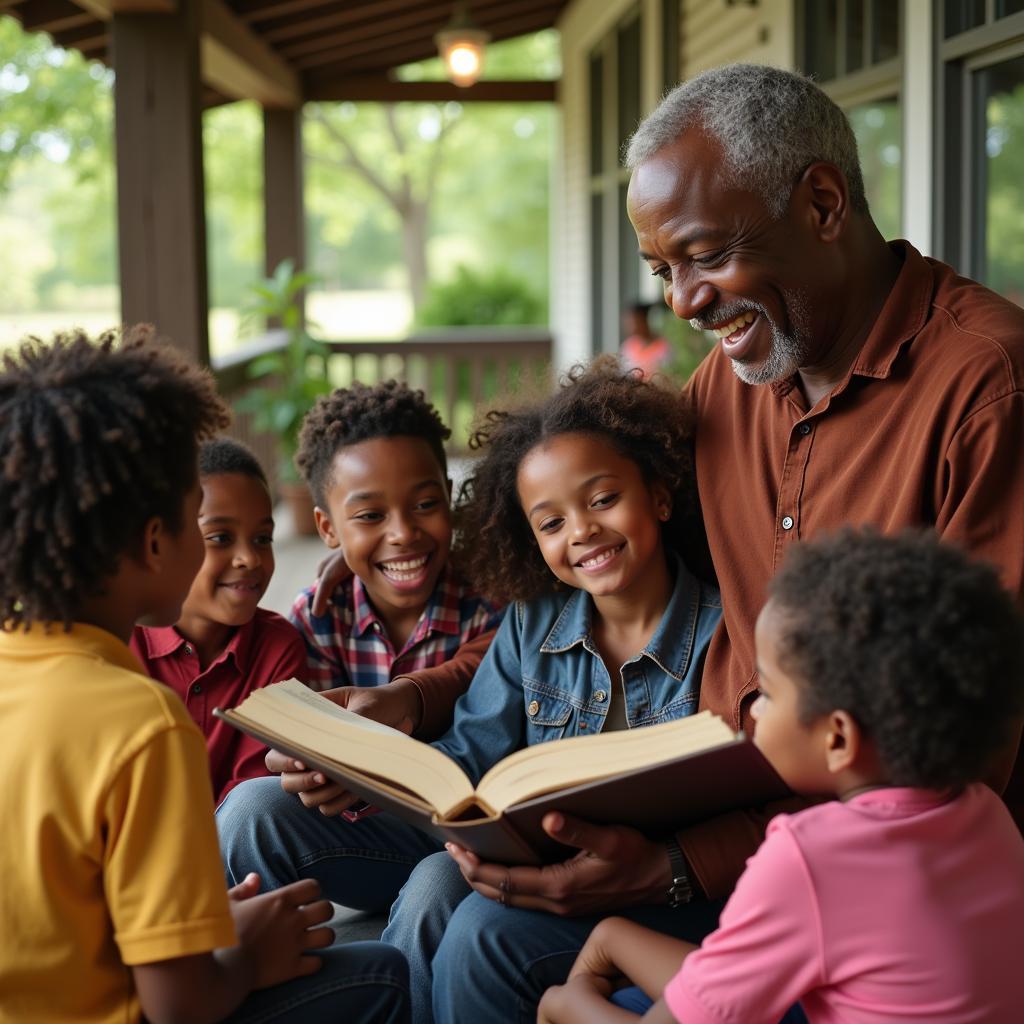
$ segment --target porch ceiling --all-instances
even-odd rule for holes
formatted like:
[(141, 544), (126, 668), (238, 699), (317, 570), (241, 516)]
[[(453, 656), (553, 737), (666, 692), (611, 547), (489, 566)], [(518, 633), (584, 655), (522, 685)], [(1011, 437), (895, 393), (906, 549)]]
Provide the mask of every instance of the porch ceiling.
[[(397, 83), (390, 74), (396, 67), (437, 55), (433, 35), (448, 23), (456, 6), (453, 0), (201, 0), (201, 61), (206, 105), (242, 98), (255, 99), (269, 106), (294, 107), (306, 99), (400, 100), (409, 99), (553, 100), (554, 85), (542, 82), (482, 82), (467, 90), (445, 83)], [(87, 57), (112, 63), (109, 53), (111, 19), (115, 14), (149, 12), (156, 14), (175, 10), (178, 0), (0, 0), (0, 12), (14, 14), (28, 31), (47, 31), (60, 46), (78, 49)], [(552, 27), (568, 0), (473, 0), (468, 9), (473, 21), (498, 41)]]

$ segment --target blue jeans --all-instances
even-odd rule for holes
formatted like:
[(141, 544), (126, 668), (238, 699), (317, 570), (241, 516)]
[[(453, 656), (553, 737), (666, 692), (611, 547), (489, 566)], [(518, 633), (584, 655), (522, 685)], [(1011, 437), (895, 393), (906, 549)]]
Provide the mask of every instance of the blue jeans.
[[(382, 939), (400, 949), (409, 961), (413, 1022), (419, 1024), (486, 1021), (490, 1024), (533, 1024), (541, 995), (551, 985), (564, 982), (580, 948), (603, 915), (563, 918), (543, 912), (506, 908), (473, 892), (463, 879), (457, 865), (445, 852), (423, 860), (413, 871), (393, 909)], [(700, 942), (716, 925), (723, 902), (693, 904), (685, 908), (635, 907), (615, 913), (657, 930), (693, 942)]]
[(316, 878), (325, 897), (348, 908), (373, 912), (386, 912), (397, 896), (414, 866), (423, 858), (443, 848), (441, 843), (395, 817), (381, 812), (352, 823), (338, 817), (328, 817), (304, 807), (297, 796), (283, 792), (277, 777), (248, 780), (232, 790), (217, 810), (217, 824), (228, 883), (234, 886), (253, 870), (261, 876), (263, 889), (274, 889), (304, 878)]
[(331, 947), (318, 953), (323, 965), (316, 974), (252, 993), (224, 1024), (344, 1024), (349, 1021), (364, 1024), (408, 1024), (410, 1018), (407, 968), (401, 953), (378, 941)]

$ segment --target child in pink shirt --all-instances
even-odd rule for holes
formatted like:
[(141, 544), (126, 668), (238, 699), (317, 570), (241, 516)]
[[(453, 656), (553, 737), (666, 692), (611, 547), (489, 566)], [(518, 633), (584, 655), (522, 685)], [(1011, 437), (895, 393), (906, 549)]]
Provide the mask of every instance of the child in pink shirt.
[(992, 570), (920, 533), (886, 539), (874, 532), (849, 532), (794, 548), (774, 583), (755, 632), (761, 694), (755, 707), (756, 744), (795, 791), (836, 797), (801, 812), (775, 817), (722, 914), (719, 927), (699, 948), (614, 917), (599, 923), (581, 952), (566, 985), (549, 990), (540, 1006), (540, 1024), (593, 1024), (637, 1020), (626, 999), (612, 993), (629, 979), (655, 1001), (642, 1018), (654, 1024), (774, 1024), (798, 1000), (812, 1024), (878, 1024), (895, 1021), (926, 1021), (930, 1024), (1017, 1024), (1024, 1012), (1024, 974), (1019, 961), (1024, 935), (1024, 843), (1002, 801), (981, 780), (1004, 781), (1018, 738), (1016, 723), (1024, 702), (1024, 622)]

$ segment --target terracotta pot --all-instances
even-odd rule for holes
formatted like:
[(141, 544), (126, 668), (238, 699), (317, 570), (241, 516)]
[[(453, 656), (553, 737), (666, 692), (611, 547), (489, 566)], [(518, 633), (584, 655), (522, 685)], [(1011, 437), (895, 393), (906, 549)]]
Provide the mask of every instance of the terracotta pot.
[(314, 518), (314, 504), (310, 491), (305, 483), (286, 483), (282, 482), (279, 486), (280, 494), (290, 513), (294, 531), (299, 536), (318, 536)]

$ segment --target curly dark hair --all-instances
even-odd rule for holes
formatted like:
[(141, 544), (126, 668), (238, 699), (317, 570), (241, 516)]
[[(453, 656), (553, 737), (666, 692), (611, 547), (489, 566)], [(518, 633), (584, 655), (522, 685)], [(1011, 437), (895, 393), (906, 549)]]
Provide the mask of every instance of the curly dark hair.
[(420, 438), (428, 443), (445, 475), (447, 471), (444, 443), (452, 434), (421, 390), (412, 390), (404, 383), (390, 379), (373, 386), (353, 383), (351, 387), (337, 390), (320, 398), (303, 420), (295, 462), (310, 488), (317, 505), (326, 509), (326, 496), (334, 457), (341, 448), (371, 439), (407, 436)]
[(199, 476), (203, 477), (234, 473), (249, 476), (268, 486), (266, 475), (255, 454), (245, 445), (231, 438), (221, 437), (204, 442), (199, 449), (198, 462)]
[(601, 356), (589, 366), (579, 365), (570, 370), (555, 393), (538, 402), (511, 412), (490, 410), (470, 439), (470, 448), (483, 450), (483, 456), (461, 488), (456, 520), (464, 541), (463, 564), (466, 573), (482, 594), (498, 601), (527, 600), (561, 588), (546, 565), (518, 500), (517, 475), (521, 462), (535, 446), (561, 434), (581, 433), (601, 436), (622, 456), (635, 462), (647, 482), (661, 482), (672, 497), (672, 515), (663, 526), (664, 544), (685, 554), (696, 527), (692, 449), (692, 415), (686, 402), (666, 380), (644, 378), (639, 370), (624, 370), (615, 356)]
[(197, 441), (228, 425), (229, 417), (211, 376), (186, 362), (171, 346), (156, 341), (151, 327), (139, 326), (123, 334), (107, 331), (94, 342), (80, 330), (56, 335), (50, 343), (31, 337), (3, 357), (0, 378), (0, 552), (0, 624), (8, 630), (36, 622), (61, 623), (68, 629), (83, 605), (116, 570), (121, 557), (139, 545), (146, 520), (159, 516), (175, 532), (182, 528), (183, 498), (196, 481)]
[(976, 562), (928, 532), (910, 531), (889, 538), (869, 529), (849, 530), (795, 546), (770, 586), (770, 598), (780, 612), (780, 658), (802, 685), (801, 712), (806, 722), (838, 708), (849, 712), (873, 741), (891, 784), (932, 788), (959, 787), (983, 777), (993, 757), (1014, 739), (1012, 720), (1024, 710), (1024, 620), (992, 567)]

